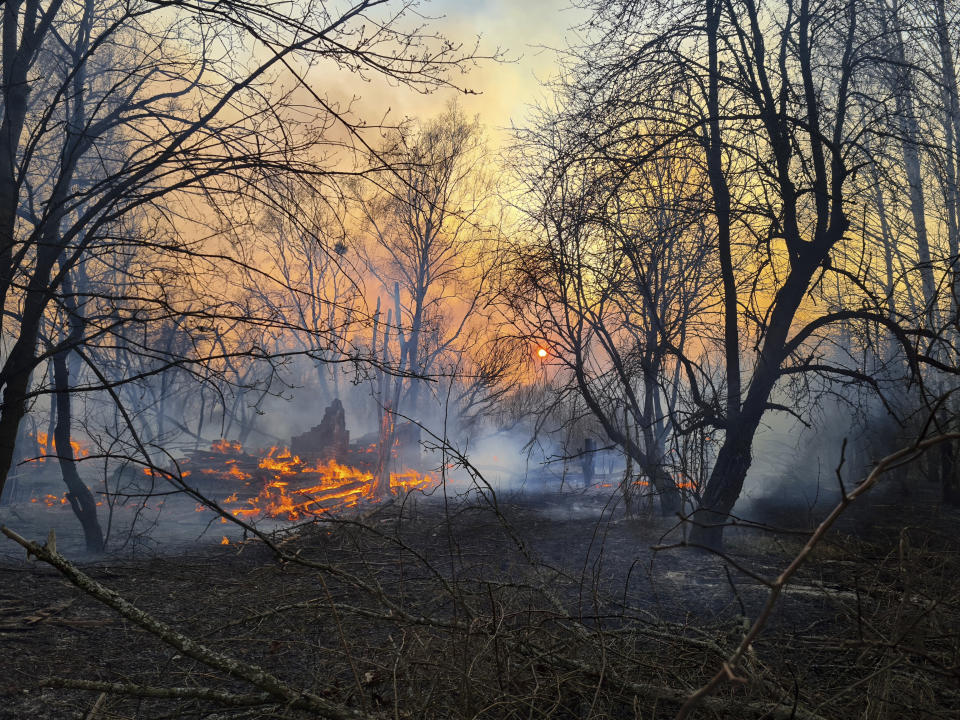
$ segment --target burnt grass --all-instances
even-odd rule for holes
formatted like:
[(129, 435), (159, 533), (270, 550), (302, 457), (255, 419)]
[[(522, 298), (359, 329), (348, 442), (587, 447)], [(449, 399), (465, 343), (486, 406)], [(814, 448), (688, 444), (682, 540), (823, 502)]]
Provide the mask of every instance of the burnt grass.
[[(449, 501), (417, 496), (349, 518), (314, 523), (274, 536), (286, 561), (258, 539), (222, 546), (208, 539), (173, 552), (88, 558), (63, 548), (86, 575), (208, 648), (269, 671), (286, 684), (372, 718), (670, 718), (683, 700), (719, 670), (769, 593), (759, 577), (775, 577), (803, 545), (805, 535), (731, 528), (725, 558), (685, 548), (651, 550), (683, 538), (676, 521), (641, 513), (628, 517), (599, 492), (527, 493), (498, 497), (496, 504), (474, 496)], [(732, 675), (692, 716), (710, 718), (955, 718), (960, 716), (960, 557), (957, 513), (916, 492), (910, 498), (881, 494), (850, 510), (783, 594), (767, 627)], [(0, 718), (158, 719), (163, 718), (307, 718), (324, 714), (258, 694), (261, 690), (188, 657), (80, 590), (43, 562), (25, 560), (21, 549), (4, 537), (0, 573)], [(765, 522), (800, 529), (812, 519), (792, 508), (766, 507)], [(138, 697), (132, 688), (171, 688), (172, 697)], [(46, 530), (20, 527), (7, 516), (11, 528), (42, 542)], [(197, 698), (199, 688), (219, 690), (221, 698)], [(116, 684), (78, 688), (77, 681)]]

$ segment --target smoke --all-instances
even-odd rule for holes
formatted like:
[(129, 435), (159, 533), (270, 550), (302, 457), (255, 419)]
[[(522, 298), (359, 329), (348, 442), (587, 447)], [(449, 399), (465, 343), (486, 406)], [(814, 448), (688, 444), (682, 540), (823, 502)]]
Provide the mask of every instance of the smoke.
[(812, 522), (834, 506), (841, 498), (841, 484), (848, 490), (868, 475), (873, 463), (893, 447), (904, 430), (877, 398), (851, 392), (825, 398), (807, 414), (805, 424), (785, 413), (768, 413), (764, 424), (756, 434), (753, 446), (753, 461), (734, 511), (736, 515), (760, 522), (771, 522), (782, 519), (787, 514), (798, 522)]
[(479, 430), (475, 435), (463, 437), (462, 444), (453, 444), (480, 474), (483, 480), (498, 492), (511, 491), (540, 490), (547, 486), (560, 483), (562, 476), (549, 461), (550, 453), (538, 443), (531, 443), (530, 438), (513, 430), (482, 434)]
[(834, 470), (839, 462), (842, 440), (833, 433), (805, 427), (797, 419), (772, 417), (756, 434), (753, 446), (753, 460), (740, 497), (734, 509), (735, 515), (759, 522), (773, 522), (785, 511), (799, 511), (800, 517), (807, 521), (820, 509), (832, 503), (837, 497)]

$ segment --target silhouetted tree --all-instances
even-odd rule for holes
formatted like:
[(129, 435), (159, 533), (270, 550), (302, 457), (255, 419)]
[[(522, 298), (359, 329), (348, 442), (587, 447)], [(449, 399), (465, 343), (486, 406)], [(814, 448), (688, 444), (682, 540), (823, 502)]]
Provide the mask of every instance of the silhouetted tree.
[[(876, 189), (862, 170), (873, 162), (868, 148), (889, 150), (883, 161), (917, 180), (916, 137), (907, 95), (878, 89), (878, 76), (911, 80), (905, 66), (897, 61), (897, 25), (877, 21), (891, 16), (887, 4), (840, 0), (815, 4), (805, 0), (675, 3), (652, 0), (626, 0), (610, 3), (584, 3), (593, 10), (584, 45), (575, 50), (563, 81), (560, 109), (575, 141), (571, 158), (558, 164), (590, 166), (613, 161), (630, 168), (691, 158), (704, 179), (696, 194), (710, 234), (708, 262), (718, 273), (718, 306), (708, 314), (716, 331), (703, 333), (674, 355), (682, 369), (683, 391), (700, 416), (695, 422), (723, 434), (695, 519), (690, 541), (715, 549), (721, 547), (723, 530), (751, 464), (754, 436), (767, 412), (801, 413), (790, 393), (791, 380), (801, 376), (878, 386), (878, 380), (843, 349), (842, 334), (865, 322), (896, 341), (917, 380), (923, 379), (918, 362), (950, 373), (953, 342), (941, 332), (936, 318), (949, 299), (941, 281), (947, 268), (920, 235), (920, 192), (913, 192), (916, 269), (921, 277), (924, 316), (891, 314), (875, 263), (863, 250), (862, 238), (872, 227), (859, 208), (876, 201)], [(622, 197), (625, 193), (615, 186), (602, 199)], [(885, 142), (894, 128), (900, 143)]]
[[(365, 145), (363, 124), (321, 86), (329, 71), (384, 77), (425, 92), (442, 84), (474, 56), (410, 20), (414, 3), (365, 0), (355, 3), (322, 2), (284, 7), (245, 2), (95, 2), (91, 0), (17, 0), (3, 4), (0, 148), (0, 298), (5, 346), (0, 369), (0, 492), (13, 459), (15, 442), (31, 390), (33, 371), (49, 357), (110, 337), (123, 337), (123, 351), (148, 355), (155, 365), (144, 373), (208, 364), (215, 375), (224, 356), (268, 357), (254, 335), (239, 333), (249, 344), (220, 350), (208, 331), (220, 322), (263, 327), (270, 317), (251, 316), (252, 305), (237, 301), (231, 272), (257, 265), (228, 244), (229, 235), (267, 208), (283, 214), (284, 189), (298, 183), (314, 194), (340, 194), (339, 173), (348, 169), (339, 150)], [(124, 285), (111, 293), (112, 311), (97, 319), (86, 313), (83, 338), (67, 333), (46, 353), (40, 352), (40, 328), (64, 291), (64, 280), (74, 268), (85, 263), (106, 265), (121, 257), (135, 257)], [(186, 356), (153, 346), (147, 329), (140, 344), (135, 333), (117, 328), (162, 322), (167, 317), (194, 336)], [(111, 389), (142, 376), (96, 379)], [(97, 353), (82, 354), (93, 363)]]

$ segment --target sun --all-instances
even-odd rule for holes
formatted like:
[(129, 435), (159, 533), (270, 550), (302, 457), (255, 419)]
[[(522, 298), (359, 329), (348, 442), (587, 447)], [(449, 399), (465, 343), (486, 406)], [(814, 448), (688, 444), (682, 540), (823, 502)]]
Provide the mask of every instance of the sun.
[(537, 351), (537, 356), (542, 359), (547, 357), (548, 353), (547, 350), (541, 347)]

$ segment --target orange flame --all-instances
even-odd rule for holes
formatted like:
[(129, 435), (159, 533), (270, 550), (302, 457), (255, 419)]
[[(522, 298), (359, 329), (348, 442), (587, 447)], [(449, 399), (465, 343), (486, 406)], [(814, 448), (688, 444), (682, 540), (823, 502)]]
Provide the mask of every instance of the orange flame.
[[(289, 448), (274, 446), (254, 457), (246, 454), (239, 442), (222, 439), (211, 444), (211, 451), (224, 457), (213, 460), (216, 465), (198, 468), (204, 483), (223, 482), (224, 497), (218, 503), (235, 517), (284, 519), (293, 521), (356, 507), (361, 501), (376, 502), (380, 499), (375, 495), (376, 473), (370, 469), (377, 451), (375, 444), (356, 452), (360, 468), (332, 461), (309, 461), (291, 453)], [(431, 475), (410, 469), (390, 474), (389, 487), (392, 493), (404, 493), (415, 489), (433, 487), (437, 482)], [(43, 497), (30, 498), (33, 503), (43, 503), (49, 507), (68, 503), (67, 498), (49, 494)], [(162, 477), (171, 475), (160, 469), (142, 468), (143, 475)], [(204, 512), (209, 509), (205, 504), (197, 503), (195, 512)], [(47, 442), (47, 434), (38, 434), (38, 441)], [(215, 489), (210, 496), (216, 500), (218, 495)], [(183, 471), (184, 478), (192, 471)]]
[[(241, 443), (221, 440), (212, 445), (211, 451), (238, 456), (223, 459), (221, 467), (202, 468), (200, 473), (230, 483), (242, 482), (246, 486), (256, 486), (256, 480), (263, 484), (255, 496), (241, 499), (237, 490), (218, 502), (225, 507), (230, 505), (229, 511), (234, 517), (245, 518), (267, 517), (290, 520), (296, 520), (355, 507), (363, 500), (374, 501), (375, 472), (331, 461), (308, 461), (292, 453), (287, 447), (275, 446), (259, 453), (256, 460), (258, 473), (254, 474), (240, 469), (239, 465), (249, 469), (243, 458), (244, 452)], [(429, 475), (410, 470), (390, 474), (390, 488), (392, 492), (404, 492), (433, 485), (436, 481)], [(366, 457), (377, 452), (375, 443), (362, 451)], [(196, 506), (198, 512), (204, 510), (203, 506)]]
[(243, 453), (242, 446), (239, 442), (232, 442), (225, 439), (221, 439), (211, 444), (211, 450), (225, 454), (232, 453)]
[[(50, 436), (45, 432), (37, 432), (35, 438), (31, 432), (28, 437), (34, 437), (39, 449), (40, 453), (44, 455), (57, 455), (55, 438)], [(90, 450), (79, 442), (72, 439), (70, 443), (74, 458), (81, 458), (90, 456)], [(30, 461), (40, 463), (44, 462), (46, 458), (40, 457)]]
[(68, 503), (67, 494), (65, 493), (61, 496), (48, 493), (39, 498), (33, 496), (30, 500), (31, 503), (37, 503), (42, 502), (47, 507), (53, 507), (59, 505), (64, 505)]

